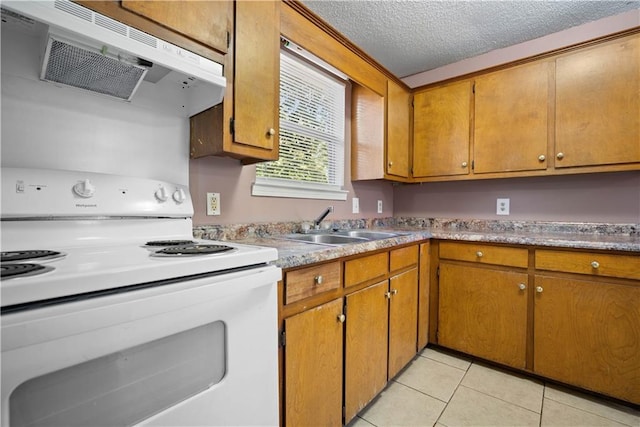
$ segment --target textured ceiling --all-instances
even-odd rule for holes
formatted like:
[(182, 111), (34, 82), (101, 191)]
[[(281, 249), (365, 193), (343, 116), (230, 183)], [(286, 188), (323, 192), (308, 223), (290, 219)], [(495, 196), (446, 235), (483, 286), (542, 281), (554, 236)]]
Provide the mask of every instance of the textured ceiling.
[(303, 4), (375, 59), (396, 76), (403, 77), (436, 68), (500, 48), (520, 43), (582, 24), (636, 9), (640, 15), (640, 0), (614, 1), (610, 0), (592, 1), (577, 0), (565, 1), (559, 0), (517, 1), (513, 0), (495, 1), (475, 0), (471, 1), (397, 0), (358, 0), (340, 1), (322, 0), (318, 1), (304, 0)]

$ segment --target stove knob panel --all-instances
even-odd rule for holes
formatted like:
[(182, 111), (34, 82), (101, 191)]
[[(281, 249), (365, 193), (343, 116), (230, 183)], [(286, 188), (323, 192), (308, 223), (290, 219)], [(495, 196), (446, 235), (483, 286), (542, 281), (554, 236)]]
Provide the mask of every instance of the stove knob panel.
[(180, 204), (184, 202), (186, 199), (186, 195), (183, 189), (179, 188), (173, 194), (173, 199), (174, 199), (176, 203)]
[(167, 187), (161, 186), (155, 192), (155, 196), (160, 202), (164, 202), (169, 198), (169, 194), (166, 188)]
[(77, 183), (73, 186), (73, 192), (77, 195), (84, 198), (88, 198), (92, 197), (95, 193), (96, 189), (89, 179), (84, 180)]

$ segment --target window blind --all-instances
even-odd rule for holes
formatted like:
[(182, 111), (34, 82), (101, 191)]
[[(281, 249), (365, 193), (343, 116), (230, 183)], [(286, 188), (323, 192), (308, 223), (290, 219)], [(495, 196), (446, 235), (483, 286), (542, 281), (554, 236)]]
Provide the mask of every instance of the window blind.
[(329, 186), (343, 186), (344, 179), (345, 83), (334, 78), (285, 51), (281, 51), (280, 62), (280, 94), (279, 117), (280, 121), (279, 160), (257, 165), (256, 176), (265, 179), (273, 178), (279, 181), (284, 180), (306, 183), (323, 184)]

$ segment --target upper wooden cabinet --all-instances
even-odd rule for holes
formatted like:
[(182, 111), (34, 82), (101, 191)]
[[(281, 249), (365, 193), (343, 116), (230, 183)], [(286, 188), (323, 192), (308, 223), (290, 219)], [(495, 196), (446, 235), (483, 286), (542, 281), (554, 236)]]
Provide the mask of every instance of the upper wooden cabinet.
[(555, 55), (433, 87), (418, 89), (414, 95), (413, 180), (418, 181), (433, 181), (551, 175), (632, 170), (640, 169), (640, 34), (636, 34), (572, 49)]
[(471, 83), (467, 81), (456, 83), (419, 92), (414, 95), (413, 150), (413, 177), (433, 177), (447, 175), (467, 175), (470, 170), (469, 152), (470, 134)]
[(354, 82), (352, 84), (351, 105), (351, 174), (352, 180), (361, 180), (384, 179), (399, 181), (407, 181), (410, 175), (409, 163), (410, 145), (409, 131), (410, 123), (410, 95), (409, 90), (388, 79), (386, 96), (382, 95), (371, 89)]
[(389, 79), (387, 83), (386, 116), (386, 123), (387, 127), (386, 142), (386, 174), (403, 178), (408, 178), (410, 170), (409, 160), (410, 140), (409, 130), (410, 126), (410, 102), (411, 96), (408, 90)]
[(279, 118), (280, 25), (280, 2), (266, 1), (239, 1), (234, 3), (234, 35), (231, 39), (231, 51), (227, 56), (225, 71), (227, 79), (227, 88), (222, 107), (215, 107), (191, 118), (191, 157), (196, 158), (209, 155), (224, 155), (240, 159), (247, 163), (264, 160), (274, 160), (278, 158)]
[(228, 11), (231, 6), (232, 1), (139, 1), (121, 0), (122, 7), (188, 37), (211, 47), (222, 53), (227, 53), (229, 31), (227, 22)]
[(583, 166), (618, 164), (640, 162), (640, 36), (637, 35), (557, 58), (556, 63), (556, 168)]
[(549, 83), (552, 71), (552, 63), (542, 61), (479, 76), (475, 81), (474, 158), (474, 173), (543, 170), (547, 168), (547, 162)]

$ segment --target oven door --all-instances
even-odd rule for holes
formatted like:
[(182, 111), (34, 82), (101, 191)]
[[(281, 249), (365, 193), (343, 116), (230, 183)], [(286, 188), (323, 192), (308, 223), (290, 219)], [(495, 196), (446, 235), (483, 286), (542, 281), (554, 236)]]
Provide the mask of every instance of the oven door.
[(2, 425), (114, 426), (137, 425), (278, 425), (277, 324), (277, 282), (282, 274), (279, 268), (264, 267), (24, 311), (2, 316)]

